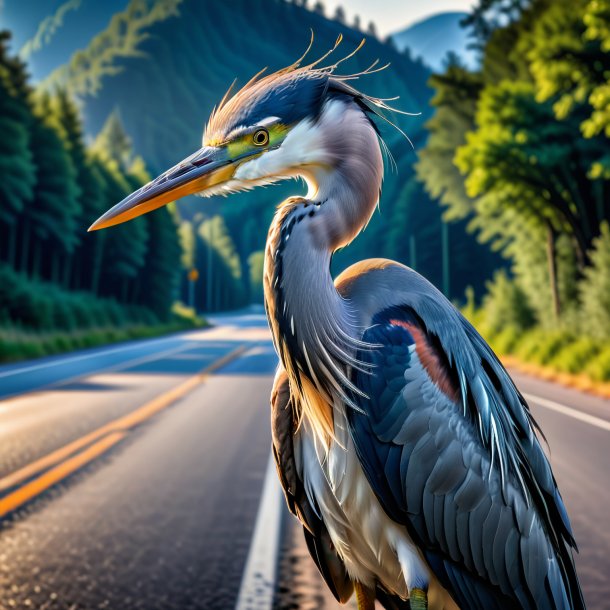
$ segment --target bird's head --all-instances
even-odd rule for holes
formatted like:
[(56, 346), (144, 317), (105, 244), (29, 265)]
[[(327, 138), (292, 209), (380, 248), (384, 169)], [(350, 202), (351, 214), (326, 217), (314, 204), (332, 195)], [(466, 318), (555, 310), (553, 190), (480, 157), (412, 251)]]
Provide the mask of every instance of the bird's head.
[[(203, 144), (200, 149), (135, 192), (109, 210), (88, 229), (96, 230), (122, 223), (187, 195), (211, 196), (247, 190), (288, 178), (301, 177), (310, 183), (315, 181), (316, 174), (331, 169), (338, 161), (341, 154), (332, 143), (344, 137), (349, 126), (339, 112), (322, 123), (319, 118), (330, 101), (343, 102), (336, 106), (357, 109), (367, 123), (376, 130), (370, 116), (379, 114), (379, 109), (387, 108), (383, 100), (364, 95), (351, 86), (348, 81), (360, 75), (338, 76), (334, 73), (337, 63), (323, 68), (317, 67), (320, 61), (301, 67), (300, 60), (289, 67), (266, 76), (257, 75), (235, 94), (228, 91), (211, 115), (203, 136)], [(375, 71), (372, 67), (360, 74), (368, 74)]]

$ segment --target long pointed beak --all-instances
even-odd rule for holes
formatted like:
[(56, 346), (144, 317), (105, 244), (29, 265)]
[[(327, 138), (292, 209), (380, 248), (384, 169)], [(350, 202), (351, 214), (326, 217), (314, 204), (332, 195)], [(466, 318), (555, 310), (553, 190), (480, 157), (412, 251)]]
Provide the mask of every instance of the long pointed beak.
[(198, 193), (229, 180), (234, 174), (236, 167), (224, 148), (203, 147), (191, 156), (165, 172), (138, 190), (110, 209), (91, 225), (88, 231), (94, 231), (122, 223), (163, 206), (172, 201), (191, 194)]

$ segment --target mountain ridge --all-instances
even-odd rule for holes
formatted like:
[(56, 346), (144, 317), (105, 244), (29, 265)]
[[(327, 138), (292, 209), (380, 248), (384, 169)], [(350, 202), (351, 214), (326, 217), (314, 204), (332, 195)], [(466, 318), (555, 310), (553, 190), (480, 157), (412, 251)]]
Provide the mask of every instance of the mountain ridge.
[(476, 67), (477, 62), (474, 50), (468, 48), (470, 42), (467, 29), (463, 28), (459, 23), (469, 14), (461, 11), (443, 11), (422, 19), (391, 35), (391, 39), (400, 51), (408, 49), (411, 56), (415, 58), (421, 58), (423, 62), (435, 71), (440, 71), (448, 52), (454, 52), (466, 66), (472, 68)]

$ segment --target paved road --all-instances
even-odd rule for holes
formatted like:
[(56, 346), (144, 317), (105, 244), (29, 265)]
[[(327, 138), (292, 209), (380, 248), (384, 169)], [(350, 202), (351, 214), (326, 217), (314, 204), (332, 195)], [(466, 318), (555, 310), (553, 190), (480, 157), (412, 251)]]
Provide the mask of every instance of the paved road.
[[(233, 609), (252, 537), (269, 451), (268, 396), (276, 361), (262, 314), (219, 318), (215, 328), (0, 368), (0, 514), (5, 513), (0, 522), (0, 608), (83, 609), (180, 608)], [(582, 550), (578, 562), (590, 609), (610, 609), (610, 487), (610, 425), (610, 405), (605, 401), (516, 375), (519, 388), (533, 396), (532, 406), (549, 440), (555, 470)], [(300, 569), (299, 595), (283, 595), (278, 608), (323, 607), (319, 578), (313, 571)], [(291, 534), (289, 521), (279, 557), (284, 590), (292, 577), (291, 567), (307, 561), (298, 535)]]

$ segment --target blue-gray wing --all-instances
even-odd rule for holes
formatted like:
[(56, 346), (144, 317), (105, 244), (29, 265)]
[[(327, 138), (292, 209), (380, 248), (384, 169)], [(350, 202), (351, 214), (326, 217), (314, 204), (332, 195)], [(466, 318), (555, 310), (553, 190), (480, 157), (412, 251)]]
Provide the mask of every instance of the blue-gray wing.
[(449, 304), (429, 303), (418, 311), (412, 306), (390, 307), (377, 314), (362, 339), (378, 347), (362, 350), (358, 358), (373, 365), (373, 374), (354, 372), (354, 383), (368, 398), (357, 398), (361, 411), (349, 409), (349, 424), (358, 455), (370, 483), (388, 515), (407, 527), (437, 577), (462, 609), (476, 610), (511, 609), (580, 609), (585, 607), (572, 558), (573, 540), (567, 515), (547, 460), (534, 432), (534, 424), (525, 402), (489, 347), (467, 321), (452, 308), (446, 339), (443, 329), (442, 312)]

